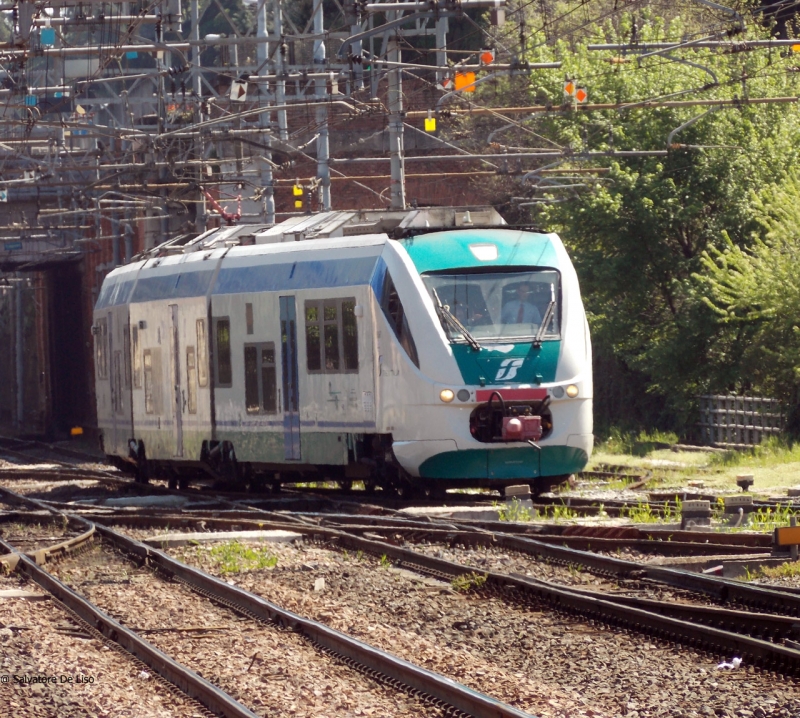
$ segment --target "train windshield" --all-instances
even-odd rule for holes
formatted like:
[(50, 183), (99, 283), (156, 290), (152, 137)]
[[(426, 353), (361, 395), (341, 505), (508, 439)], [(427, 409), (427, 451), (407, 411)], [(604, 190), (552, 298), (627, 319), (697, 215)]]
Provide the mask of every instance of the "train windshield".
[(546, 269), (520, 272), (460, 272), (422, 274), (422, 278), (438, 309), (442, 323), (451, 341), (472, 343), (499, 340), (551, 340), (560, 338), (560, 275), (556, 270)]

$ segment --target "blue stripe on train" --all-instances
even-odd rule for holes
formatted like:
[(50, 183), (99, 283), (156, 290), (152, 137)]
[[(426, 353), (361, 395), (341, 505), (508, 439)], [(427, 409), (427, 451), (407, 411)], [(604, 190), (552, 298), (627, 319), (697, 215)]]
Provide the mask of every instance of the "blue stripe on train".
[(378, 257), (373, 256), (319, 261), (308, 261), (254, 266), (221, 268), (212, 294), (225, 294), (270, 291), (287, 291), (307, 289), (364, 285), (369, 284)]

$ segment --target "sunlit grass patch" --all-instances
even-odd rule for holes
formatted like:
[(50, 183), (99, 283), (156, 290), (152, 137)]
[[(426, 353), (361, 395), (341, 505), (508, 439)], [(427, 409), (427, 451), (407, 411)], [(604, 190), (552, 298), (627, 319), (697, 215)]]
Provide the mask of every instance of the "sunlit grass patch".
[(238, 541), (232, 541), (210, 548), (209, 555), (223, 574), (239, 573), (245, 571), (273, 568), (278, 564), (278, 557), (265, 548), (251, 548)]

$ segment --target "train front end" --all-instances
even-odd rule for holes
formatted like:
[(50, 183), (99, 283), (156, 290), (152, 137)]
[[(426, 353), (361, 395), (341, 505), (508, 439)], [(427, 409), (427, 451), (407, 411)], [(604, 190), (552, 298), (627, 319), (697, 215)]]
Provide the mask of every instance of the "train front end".
[[(536, 492), (546, 491), (585, 467), (592, 450), (592, 383), (590, 338), (575, 269), (557, 235), (506, 229), (464, 229), (422, 235), (392, 243), (384, 256), (397, 285), (396, 303), (403, 300), (412, 306), (403, 308), (406, 355), (412, 347), (415, 366), (409, 366), (404, 381), (381, 381), (382, 400), (393, 438), (393, 455), (410, 475), (440, 486), (472, 485), (495, 487), (528, 482)], [(385, 293), (381, 298), (385, 316), (400, 339), (402, 331)]]

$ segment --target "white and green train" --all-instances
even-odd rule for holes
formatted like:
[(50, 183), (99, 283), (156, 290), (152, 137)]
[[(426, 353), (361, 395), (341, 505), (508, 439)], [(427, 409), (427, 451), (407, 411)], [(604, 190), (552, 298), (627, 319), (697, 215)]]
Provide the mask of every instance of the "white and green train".
[(205, 249), (145, 260), (116, 269), (105, 279), (94, 313), (97, 415), (105, 453), (120, 464), (135, 469), (141, 481), (157, 471), (182, 484), (204, 475), (258, 487), (277, 488), (283, 483), (327, 479), (347, 485), (355, 480), (404, 493), (464, 486), (500, 487), (527, 482), (539, 493), (585, 467), (593, 445), (591, 344), (576, 273), (557, 235), (499, 227), (463, 227), (391, 239), (386, 233), (280, 242), (263, 228), (247, 228), (247, 243), (217, 241)]

